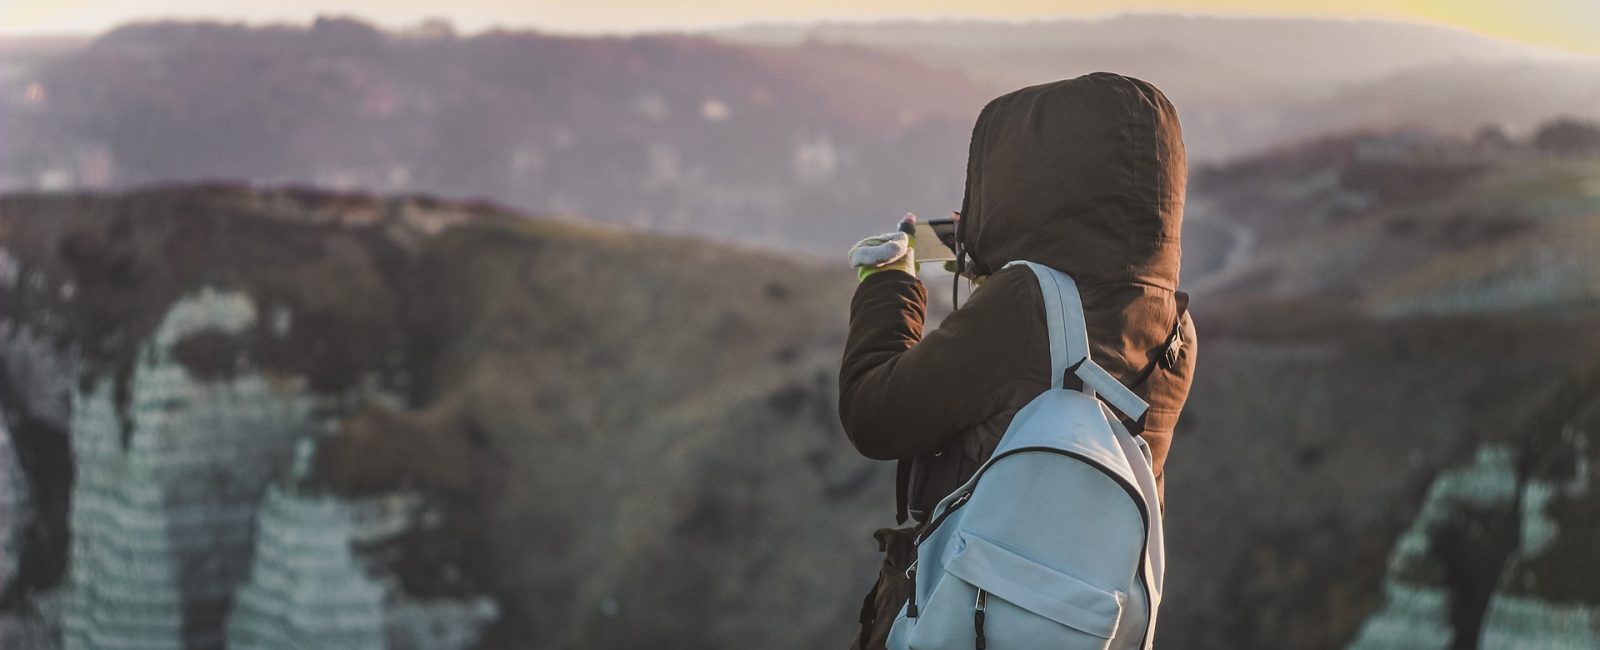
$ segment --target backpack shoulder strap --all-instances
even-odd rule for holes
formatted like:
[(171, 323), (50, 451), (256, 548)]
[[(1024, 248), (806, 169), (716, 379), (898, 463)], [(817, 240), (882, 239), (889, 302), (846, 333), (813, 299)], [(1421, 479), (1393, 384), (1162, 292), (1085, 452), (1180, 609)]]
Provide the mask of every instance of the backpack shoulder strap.
[(1058, 389), (1065, 388), (1065, 378), (1077, 365), (1090, 358), (1086, 325), (1077, 288), (1071, 278), (1040, 264), (1024, 261), (1015, 261), (1006, 266), (1020, 265), (1028, 267), (1035, 275), (1041, 289), (1047, 325), (1052, 369), (1051, 388)]
[(1035, 275), (1041, 288), (1048, 331), (1052, 367), (1051, 388), (1056, 389), (1066, 388), (1065, 379), (1069, 372), (1080, 378), (1083, 393), (1098, 397), (1128, 418), (1138, 422), (1148, 409), (1148, 404), (1092, 360), (1088, 343), (1087, 330), (1080, 294), (1072, 277), (1042, 264), (1020, 260), (1008, 263), (1006, 267), (1021, 265), (1028, 267)]

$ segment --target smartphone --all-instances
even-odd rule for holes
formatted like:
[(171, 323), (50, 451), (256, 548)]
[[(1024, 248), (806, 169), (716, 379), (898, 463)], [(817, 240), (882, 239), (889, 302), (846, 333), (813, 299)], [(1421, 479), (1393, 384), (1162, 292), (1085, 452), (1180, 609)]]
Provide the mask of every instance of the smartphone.
[(935, 219), (915, 222), (915, 240), (914, 251), (918, 262), (940, 262), (956, 259), (955, 244), (956, 219)]

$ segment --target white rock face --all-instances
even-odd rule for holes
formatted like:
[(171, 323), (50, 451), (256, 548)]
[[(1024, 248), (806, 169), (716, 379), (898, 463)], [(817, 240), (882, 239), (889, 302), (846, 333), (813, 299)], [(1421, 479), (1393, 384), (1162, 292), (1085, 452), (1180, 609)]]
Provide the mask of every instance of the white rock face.
[[(488, 598), (434, 603), (407, 600), (394, 579), (360, 563), (355, 545), (393, 537), (416, 524), (417, 497), (390, 496), (355, 502), (300, 493), (295, 487), (302, 475), (292, 469), (298, 446), (303, 459), (340, 411), (335, 399), (309, 394), (300, 378), (266, 375), (241, 358), (233, 372), (221, 377), (197, 378), (172, 356), (175, 344), (196, 333), (240, 334), (255, 326), (257, 311), (249, 295), (206, 289), (177, 301), (139, 352), (126, 384), (125, 403), (119, 404), (115, 377), (102, 377), (70, 400), (71, 446), (77, 469), (70, 513), (71, 545), (68, 569), (58, 606), (31, 622), (0, 621), (0, 647), (51, 648), (59, 635), (62, 648), (92, 650), (179, 650), (237, 648), (467, 648), (497, 612)], [(0, 546), (9, 562), (16, 558), (11, 529), (27, 508), (9, 446), (0, 445)], [(15, 567), (0, 562), (0, 576), (9, 576)]]
[[(4, 318), (7, 314), (0, 308), (0, 351), (17, 403), (0, 404), (0, 413), (15, 414), (23, 412), (65, 430), (70, 416), (72, 383), (79, 361), (76, 356), (57, 349), (47, 338)], [(34, 504), (28, 478), (24, 472), (11, 423), (0, 418), (0, 589), (12, 585), (21, 567), (22, 536), (40, 514)], [(48, 594), (31, 593), (32, 606), (17, 612), (0, 613), (0, 649), (52, 650), (60, 645), (58, 589)], [(19, 266), (9, 254), (0, 248), (0, 283), (15, 282), (20, 276)]]
[(260, 513), (259, 535), (251, 581), (241, 589), (228, 623), (229, 647), (238, 650), (269, 650), (279, 648), (377, 650), (384, 648), (383, 624), (385, 588), (370, 578), (352, 555), (350, 543), (356, 529), (350, 508), (331, 498), (302, 497), (276, 489), (270, 491)]
[(11, 585), (18, 572), (20, 558), (20, 538), (28, 522), (32, 521), (32, 511), (28, 487), (12, 442), (11, 433), (4, 419), (0, 417), (0, 585)]
[(1366, 621), (1356, 639), (1349, 647), (1353, 650), (1449, 649), (1453, 631), (1449, 618), (1449, 592), (1434, 580), (1415, 580), (1411, 575), (1425, 572), (1432, 552), (1430, 537), (1437, 526), (1473, 508), (1512, 508), (1518, 490), (1514, 455), (1511, 449), (1498, 446), (1480, 448), (1472, 464), (1440, 474), (1430, 488), (1421, 512), (1412, 525), (1397, 542), (1389, 562), (1384, 607)]
[[(1600, 648), (1600, 605), (1593, 601), (1555, 603), (1529, 596), (1526, 592), (1540, 590), (1539, 574), (1528, 565), (1553, 551), (1557, 538), (1563, 534), (1562, 523), (1569, 528), (1588, 527), (1591, 531), (1595, 522), (1561, 521), (1549, 509), (1556, 500), (1569, 503), (1600, 497), (1600, 473), (1595, 472), (1589, 434), (1581, 428), (1569, 427), (1563, 431), (1556, 455), (1572, 461), (1571, 476), (1555, 481), (1536, 478), (1527, 481), (1522, 491), (1522, 508), (1519, 531), (1520, 542), (1501, 580), (1500, 590), (1491, 597), (1486, 614), (1480, 648), (1488, 649), (1528, 647), (1528, 639), (1538, 639), (1538, 647), (1551, 650), (1574, 650)], [(1592, 533), (1568, 530), (1564, 532), (1580, 539), (1594, 539)], [(1567, 565), (1575, 572), (1591, 571), (1596, 564), (1591, 561), (1589, 568)], [(1587, 576), (1591, 586), (1600, 575)], [(1600, 548), (1591, 548), (1589, 552), (1600, 552)]]
[[(1594, 522), (1572, 517), (1600, 492), (1600, 474), (1593, 471), (1595, 455), (1583, 426), (1566, 425), (1549, 441), (1533, 462), (1516, 458), (1511, 448), (1494, 445), (1479, 448), (1474, 463), (1442, 473), (1430, 488), (1423, 510), (1392, 552), (1385, 588), (1386, 600), (1382, 609), (1368, 619), (1350, 647), (1358, 650), (1452, 648), (1451, 593), (1446, 583), (1446, 564), (1483, 561), (1461, 550), (1476, 541), (1478, 550), (1493, 549), (1497, 534), (1502, 541), (1494, 564), (1476, 568), (1491, 569), (1479, 595), (1488, 597), (1474, 646), (1487, 650), (1504, 649), (1576, 650), (1600, 648), (1600, 593), (1595, 587), (1593, 552)], [(1462, 544), (1453, 552), (1434, 548), (1435, 532), (1444, 527)], [(1564, 504), (1567, 515), (1551, 511), (1556, 504)]]
[(295, 386), (246, 371), (226, 380), (199, 382), (171, 357), (173, 345), (188, 335), (209, 330), (236, 334), (253, 323), (256, 309), (243, 294), (206, 290), (178, 302), (140, 352), (130, 378), (125, 415), (116, 403), (113, 378), (105, 377), (75, 401), (72, 418), (72, 446), (78, 469), (71, 510), (72, 546), (64, 615), (64, 639), (66, 648), (223, 648), (221, 620), (249, 565), (256, 508), (265, 486), (285, 470), (296, 440), (313, 432), (312, 400)]
[(1600, 647), (1600, 608), (1581, 605), (1562, 605), (1535, 598), (1502, 594), (1496, 594), (1491, 601), (1479, 647), (1485, 650), (1536, 648), (1543, 650), (1590, 650)]
[(235, 650), (272, 650), (287, 648), (340, 650), (425, 649), (454, 650), (475, 645), (485, 624), (493, 620), (497, 612), (491, 600), (419, 602), (397, 597), (397, 587), (365, 566), (352, 552), (352, 545), (381, 540), (417, 525), (418, 499), (396, 496), (352, 502), (276, 488), (270, 490), (261, 511), (255, 561), (250, 582), (240, 591), (228, 624), (229, 647)]
[(63, 428), (68, 427), (73, 396), (76, 387), (74, 381), (82, 360), (70, 350), (60, 350), (48, 337), (4, 319), (4, 311), (0, 309), (0, 358), (4, 358), (5, 368), (22, 403), (7, 406), (20, 407), (36, 417)]
[[(33, 516), (28, 486), (12, 443), (11, 433), (4, 419), (0, 417), (0, 589), (13, 583), (18, 573), (21, 549), (21, 537)], [(0, 648), (14, 648), (33, 647), (24, 644), (27, 623), (19, 617), (0, 614)]]

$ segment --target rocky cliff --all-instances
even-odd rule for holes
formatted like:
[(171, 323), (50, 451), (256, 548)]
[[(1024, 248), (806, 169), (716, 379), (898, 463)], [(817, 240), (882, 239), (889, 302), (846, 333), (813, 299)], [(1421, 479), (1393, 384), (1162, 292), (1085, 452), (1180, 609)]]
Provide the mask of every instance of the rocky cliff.
[[(833, 384), (852, 278), (771, 254), (428, 199), (194, 185), (110, 194), (14, 195), (0, 199), (0, 621), (0, 645), (27, 648), (435, 648), (836, 647), (848, 642), (859, 597), (876, 570), (870, 530), (889, 521), (890, 467), (856, 457), (836, 427)], [(1364, 185), (1370, 159), (1310, 152), (1262, 172), (1216, 171), (1195, 209), (1196, 221), (1245, 243), (1241, 253), (1196, 273), (1203, 370), (1176, 437), (1168, 479), (1169, 591), (1161, 631), (1164, 648), (1593, 647), (1595, 625), (1594, 374), (1576, 369), (1600, 354), (1599, 315), (1579, 275), (1517, 300), (1493, 300), (1533, 249), (1560, 260), (1585, 250), (1597, 188), (1582, 183), (1583, 159), (1485, 167), (1421, 201)], [(1435, 275), (1429, 267), (1481, 261), (1478, 275)], [(1334, 236), (1349, 255), (1318, 254), (1317, 238)], [(1451, 207), (1513, 200), (1521, 212)], [(1427, 177), (1438, 161), (1413, 163), (1408, 172)], [(1299, 214), (1298, 226), (1271, 220), (1271, 214)]]
[(1600, 476), (1593, 470), (1600, 458), (1593, 442), (1600, 420), (1600, 373), (1592, 366), (1566, 378), (1512, 439), (1478, 446), (1470, 460), (1442, 472), (1430, 486), (1420, 514), (1392, 549), (1384, 583), (1385, 605), (1364, 623), (1352, 649), (1532, 647), (1573, 650), (1600, 646), (1600, 498)]
[[(1564, 403), (1551, 396), (1564, 379), (1600, 356), (1594, 258), (1600, 201), (1594, 157), (1549, 155), (1483, 137), (1466, 140), (1414, 132), (1344, 136), (1200, 171), (1192, 180), (1184, 244), (1217, 238), (1216, 256), (1185, 254), (1185, 281), (1192, 290), (1203, 351), (1199, 377), (1174, 442), (1168, 492), (1171, 570), (1162, 631), (1178, 647), (1434, 647), (1506, 647), (1506, 629), (1477, 628), (1501, 572), (1498, 557), (1515, 548), (1502, 521), (1495, 553), (1465, 552), (1493, 527), (1470, 516), (1479, 500), (1510, 498), (1538, 482), (1504, 468), (1531, 466), (1546, 437), (1559, 434), (1564, 408), (1597, 400), (1592, 385), (1574, 379)], [(1572, 600), (1539, 587), (1522, 604), (1521, 647), (1564, 647), (1562, 639), (1583, 639), (1551, 627)], [(1575, 545), (1553, 545), (1551, 561), (1594, 580), (1584, 529), (1564, 512), (1552, 518)], [(1449, 553), (1455, 577), (1415, 581), (1416, 570), (1394, 568), (1440, 562)], [(1395, 590), (1425, 592), (1430, 611)], [(1501, 496), (1479, 495), (1491, 485)]]
[[(647, 639), (673, 638), (703, 646), (812, 647), (838, 641), (857, 583), (872, 571), (867, 531), (882, 511), (883, 468), (852, 457), (834, 423), (831, 382), (849, 279), (762, 255), (604, 229), (527, 220), (487, 208), (300, 192), (193, 188), (104, 196), (10, 197), (0, 203), (4, 255), (4, 410), (5, 599), (0, 631), (8, 647), (129, 648), (395, 648), (528, 647), (635, 647)], [(767, 625), (796, 602), (836, 604), (811, 608), (781, 629)]]

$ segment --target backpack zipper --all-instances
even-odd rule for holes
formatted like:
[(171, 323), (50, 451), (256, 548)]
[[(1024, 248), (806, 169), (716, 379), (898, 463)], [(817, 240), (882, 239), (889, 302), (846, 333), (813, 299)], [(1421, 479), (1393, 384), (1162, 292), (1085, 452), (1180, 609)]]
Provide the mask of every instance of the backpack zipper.
[(986, 640), (984, 630), (987, 592), (980, 587), (977, 592), (974, 609), (975, 643), (976, 650), (986, 650)]
[[(914, 547), (919, 547), (925, 538), (925, 534), (931, 531), (946, 519), (949, 515), (967, 502), (973, 492), (969, 490), (961, 495), (925, 528), (918, 535), (914, 540)], [(907, 570), (906, 577), (911, 581), (907, 612), (908, 618), (917, 618), (919, 614), (917, 602), (917, 591), (916, 568), (919, 558), (915, 558)]]
[(970, 498), (973, 490), (969, 489), (957, 497), (955, 501), (930, 522), (918, 535), (914, 541), (914, 546), (918, 546), (940, 525), (954, 512), (964, 505)]

